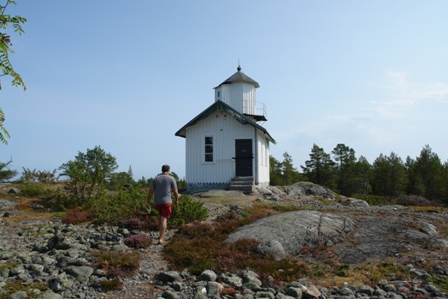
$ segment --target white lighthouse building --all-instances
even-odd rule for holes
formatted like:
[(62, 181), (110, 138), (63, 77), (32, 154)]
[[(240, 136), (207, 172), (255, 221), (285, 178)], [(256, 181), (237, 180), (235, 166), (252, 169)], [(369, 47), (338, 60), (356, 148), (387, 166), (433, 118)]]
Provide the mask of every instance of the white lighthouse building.
[(260, 85), (242, 72), (239, 66), (236, 73), (214, 88), (215, 92), (215, 102), (199, 114), (174, 134), (186, 139), (186, 175), (187, 189), (190, 191), (206, 189), (239, 189), (245, 192), (252, 192), (255, 185), (262, 186), (269, 186), (269, 145), (276, 142), (266, 130), (258, 123), (267, 121), (265, 106), (261, 103), (256, 102), (256, 90)]

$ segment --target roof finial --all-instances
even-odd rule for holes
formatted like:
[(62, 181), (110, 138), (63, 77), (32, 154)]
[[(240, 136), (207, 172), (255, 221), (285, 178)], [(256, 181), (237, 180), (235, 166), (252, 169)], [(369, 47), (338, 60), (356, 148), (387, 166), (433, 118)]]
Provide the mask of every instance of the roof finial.
[(238, 72), (241, 71), (240, 62), (238, 58), (238, 65), (237, 70)]

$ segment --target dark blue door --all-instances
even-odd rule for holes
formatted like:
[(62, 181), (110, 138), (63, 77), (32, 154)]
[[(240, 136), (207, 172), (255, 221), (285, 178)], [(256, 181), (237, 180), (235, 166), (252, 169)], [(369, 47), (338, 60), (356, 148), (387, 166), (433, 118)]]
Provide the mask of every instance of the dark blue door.
[(236, 176), (239, 177), (249, 176), (253, 176), (253, 158), (252, 143), (252, 139), (236, 139), (235, 142), (235, 162)]

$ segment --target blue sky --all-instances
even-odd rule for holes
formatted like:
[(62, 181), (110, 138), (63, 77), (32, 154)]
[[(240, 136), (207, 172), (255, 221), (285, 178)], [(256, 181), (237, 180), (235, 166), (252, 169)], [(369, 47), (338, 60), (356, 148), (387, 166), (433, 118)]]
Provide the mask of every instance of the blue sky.
[(185, 174), (185, 139), (173, 135), (177, 130), (214, 102), (213, 88), (235, 73), (239, 62), (244, 73), (258, 82), (257, 100), (266, 104), (268, 121), (263, 125), (278, 143), (271, 146), (271, 155), (282, 161), (284, 151), (291, 155), (297, 169), (307, 161), (314, 143), (329, 153), (340, 142), (356, 150), (356, 157), (365, 156), (371, 164), (381, 153), (388, 155), (393, 151), (404, 160), (408, 156), (415, 158), (427, 143), (443, 162), (448, 160), (446, 132), (448, 128), (446, 116), (448, 109), (448, 1), (329, 1), (268, 1), (260, 0), (236, 1), (162, 1), (136, 0), (127, 2), (111, 0), (84, 1), (18, 0), (18, 5), (6, 12), (27, 17), (24, 36), (14, 36), (11, 61), (26, 83), (27, 91), (9, 86), (9, 78), (1, 77), (0, 106), (6, 114), (5, 126), (11, 134), (8, 145), (0, 145), (0, 162), (13, 158), (12, 168), (22, 172), (22, 167), (39, 170), (53, 170), (83, 152), (98, 145), (116, 157), (120, 171), (127, 171), (131, 165), (135, 179), (154, 177), (165, 162), (182, 178)]

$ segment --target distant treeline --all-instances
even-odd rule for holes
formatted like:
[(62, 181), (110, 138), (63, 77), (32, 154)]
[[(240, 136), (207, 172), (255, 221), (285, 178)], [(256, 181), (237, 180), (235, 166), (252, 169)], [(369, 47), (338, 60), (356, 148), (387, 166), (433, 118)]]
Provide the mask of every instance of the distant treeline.
[(408, 156), (404, 161), (393, 152), (388, 155), (381, 154), (370, 164), (364, 156), (356, 158), (355, 150), (343, 144), (338, 144), (330, 153), (326, 153), (324, 149), (314, 144), (309, 155), (309, 160), (305, 161), (305, 166), (300, 165), (301, 173), (293, 165), (292, 158), (286, 151), (283, 155), (283, 161), (279, 161), (270, 155), (270, 184), (279, 186), (290, 185), (299, 181), (309, 181), (327, 187), (343, 196), (366, 195), (374, 195), (392, 198), (405, 195), (415, 195), (422, 196), (432, 201), (448, 203), (448, 161), (442, 163), (437, 154), (433, 152), (429, 145), (425, 145), (421, 151), (419, 156), (414, 159)]

